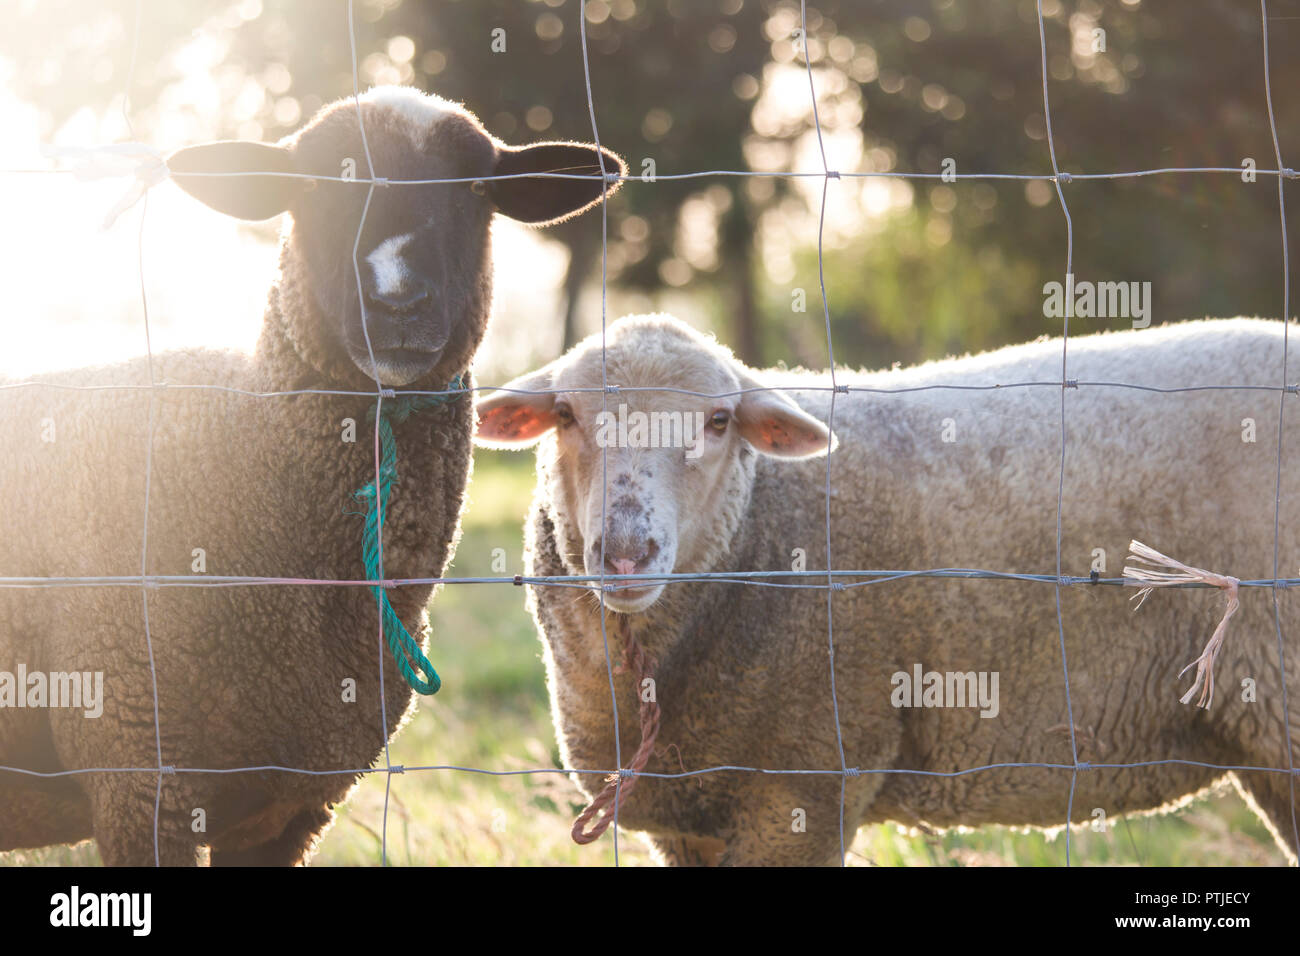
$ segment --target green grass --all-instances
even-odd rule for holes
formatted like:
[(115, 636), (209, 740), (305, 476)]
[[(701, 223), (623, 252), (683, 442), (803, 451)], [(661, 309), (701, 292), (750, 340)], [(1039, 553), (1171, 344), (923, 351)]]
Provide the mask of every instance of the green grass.
[[(458, 585), (444, 588), (431, 607), (434, 635), (430, 656), (445, 681), (439, 696), (421, 701), (416, 715), (392, 743), (392, 761), (404, 765), (452, 765), (501, 771), (560, 766), (549, 714), (539, 644), (521, 589), (499, 585)], [(573, 844), (568, 829), (583, 805), (576, 788), (559, 773), (499, 776), (434, 769), (393, 776), (387, 830), (390, 865), (610, 865), (613, 861), (611, 833), (585, 848)], [(1085, 829), (1072, 832), (1072, 862), (1083, 865), (1277, 865), (1284, 861), (1263, 826), (1229, 788), (1168, 815), (1110, 821), (1104, 834)], [(1061, 865), (1064, 861), (1064, 836), (994, 827), (940, 834), (906, 833), (893, 827), (873, 826), (858, 832), (849, 855), (849, 864), (892, 866)], [(532, 455), (478, 451), (463, 537), (450, 576), (492, 575), (493, 549), (504, 549), (507, 574), (521, 573), (522, 519), (533, 491)], [(314, 861), (315, 865), (375, 865), (380, 857), (385, 781), (379, 773), (364, 780), (344, 807)], [(1, 854), (0, 865), (98, 865), (94, 844)], [(621, 838), (620, 863), (648, 865), (650, 856), (636, 839)]]

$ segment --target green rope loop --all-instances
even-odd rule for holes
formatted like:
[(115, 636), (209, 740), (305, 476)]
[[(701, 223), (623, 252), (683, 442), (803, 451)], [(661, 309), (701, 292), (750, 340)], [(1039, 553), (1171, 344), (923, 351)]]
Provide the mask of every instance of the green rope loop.
[[(378, 473), (378, 495), (375, 482), (368, 483), (353, 494), (355, 498), (365, 503), (362, 550), (367, 580), (382, 580), (379, 550), (379, 535), (382, 522), (381, 515), (387, 513), (390, 494), (398, 479), (395, 442), (391, 423), (402, 423), (416, 412), (452, 401), (460, 396), (455, 394), (401, 396), (386, 402), (378, 400), (370, 412), (370, 420), (375, 418), (376, 408), (382, 409), (378, 423), (380, 443), (380, 463)], [(421, 695), (436, 694), (441, 686), (440, 678), (414, 638), (410, 635), (393, 608), (384, 587), (371, 585), (379, 609), (382, 633), (399, 670), (409, 685)], [(447, 391), (464, 389), (462, 376), (457, 376), (448, 384)]]

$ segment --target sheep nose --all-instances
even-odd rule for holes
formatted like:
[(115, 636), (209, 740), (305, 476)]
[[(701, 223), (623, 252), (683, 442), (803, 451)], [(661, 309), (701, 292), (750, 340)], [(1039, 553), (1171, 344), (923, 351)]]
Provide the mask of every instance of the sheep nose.
[[(612, 542), (607, 544), (604, 562), (605, 572), (609, 574), (625, 575), (643, 573), (651, 560), (658, 552), (660, 546), (652, 539), (647, 538), (637, 542)], [(594, 554), (600, 555), (601, 542), (597, 541), (593, 549)]]
[(367, 291), (367, 299), (370, 304), (398, 312), (410, 312), (426, 302), (433, 295), (433, 285), (429, 280), (420, 278), (406, 280), (397, 290), (386, 290), (382, 292), (372, 288)]
[(627, 575), (634, 574), (637, 561), (632, 559), (618, 558), (612, 558), (607, 561), (612, 567), (615, 573), (621, 575)]

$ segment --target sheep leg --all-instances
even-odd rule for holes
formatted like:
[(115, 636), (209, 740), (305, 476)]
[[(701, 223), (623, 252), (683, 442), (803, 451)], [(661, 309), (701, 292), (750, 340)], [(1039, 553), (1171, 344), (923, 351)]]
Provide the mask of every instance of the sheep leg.
[(189, 828), (189, 814), (174, 809), (182, 804), (176, 783), (170, 778), (164, 780), (156, 828), (157, 851), (155, 856), (155, 809), (157, 778), (149, 774), (118, 774), (116, 779), (94, 781), (90, 788), (94, 834), (104, 866), (182, 866), (189, 867), (198, 865), (198, 847), (196, 838)]
[[(1295, 663), (1293, 649), (1287, 649), (1286, 672), (1290, 702), (1289, 725), (1285, 723), (1279, 694), (1267, 686), (1277, 680), (1277, 670), (1271, 646), (1264, 661), (1249, 661), (1242, 669), (1244, 673), (1268, 675), (1268, 683), (1260, 679), (1261, 698), (1271, 703), (1270, 711), (1250, 721), (1243, 720), (1231, 727), (1236, 734), (1227, 742), (1239, 748), (1223, 762), (1260, 767), (1283, 767), (1287, 765), (1282, 732), (1284, 727), (1289, 731), (1290, 745), (1296, 760), (1300, 762), (1300, 710), (1295, 703), (1300, 697), (1300, 670)], [(1289, 864), (1296, 865), (1300, 839), (1297, 835), (1297, 824), (1300, 820), (1300, 777), (1292, 778), (1285, 772), (1234, 771), (1229, 776), (1239, 794), (1266, 826)], [(1294, 613), (1293, 597), (1284, 598), (1284, 614)]]
[[(781, 865), (798, 866), (841, 865), (839, 832), (840, 806), (840, 783), (838, 779), (816, 780), (806, 778), (797, 781), (753, 783), (741, 794), (734, 824), (724, 835), (726, 849), (719, 861), (720, 865), (741, 866)], [(848, 841), (856, 829), (852, 804), (845, 817), (845, 836)], [(868, 782), (875, 788), (879, 782)]]
[(650, 841), (657, 861), (666, 866), (717, 866), (726, 848), (725, 842), (716, 837), (678, 834), (673, 836), (650, 835)]
[(229, 866), (294, 866), (304, 864), (317, 843), (318, 838), (333, 821), (334, 813), (324, 806), (300, 812), (290, 819), (279, 836), (272, 840), (241, 850), (221, 850), (213, 847), (210, 856), (210, 865), (214, 867)]
[(171, 867), (189, 867), (198, 865), (197, 847), (193, 841), (181, 836), (169, 836), (160, 825), (158, 836), (158, 851), (155, 859), (152, 817), (151, 813), (146, 827), (135, 825), (115, 825), (105, 830), (97, 830), (96, 838), (103, 864), (111, 867), (134, 866), (154, 867), (156, 858), (158, 866)]
[(1300, 803), (1296, 802), (1300, 795), (1300, 781), (1296, 781), (1294, 792), (1286, 774), (1238, 771), (1230, 775), (1238, 792), (1265, 824), (1290, 865), (1297, 865), (1297, 849), (1295, 824), (1292, 819), (1300, 818)]
[(49, 789), (18, 785), (0, 787), (0, 851), (60, 844), (74, 844), (91, 838), (90, 807), (81, 791), (53, 792)]
[[(843, 861), (839, 847), (838, 828), (833, 835), (804, 833), (794, 834), (788, 832), (788, 825), (750, 830), (736, 830), (726, 841), (727, 848), (717, 862), (723, 866), (840, 866)], [(851, 838), (851, 832), (846, 832), (846, 840)]]

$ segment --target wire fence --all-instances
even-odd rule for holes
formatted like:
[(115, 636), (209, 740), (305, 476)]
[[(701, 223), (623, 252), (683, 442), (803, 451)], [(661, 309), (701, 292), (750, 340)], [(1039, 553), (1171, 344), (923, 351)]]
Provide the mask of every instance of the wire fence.
[[(0, 577), (0, 589), (139, 587), (151, 678), (156, 766), (91, 767), (49, 772), (0, 765), (1, 771), (43, 778), (107, 772), (156, 774), (154, 857), (159, 864), (159, 821), (164, 779), (171, 774), (225, 774), (274, 771), (315, 776), (384, 774), (386, 779), (381, 840), (381, 863), (387, 865), (387, 834), (392, 775), (417, 771), (451, 771), (494, 776), (581, 774), (617, 778), (617, 794), (613, 802), (613, 863), (619, 865), (619, 814), (622, 788), (630, 777), (685, 779), (726, 772), (840, 777), (839, 841), (842, 861), (846, 852), (845, 795), (848, 779), (864, 775), (893, 774), (952, 778), (1001, 769), (1039, 768), (1071, 772), (1065, 822), (1065, 865), (1071, 865), (1071, 822), (1079, 772), (1178, 765), (1218, 770), (1287, 774), (1290, 788), (1293, 840), (1300, 854), (1300, 831), (1295, 814), (1296, 766), (1292, 747), (1279, 591), (1300, 585), (1300, 578), (1280, 577), (1280, 523), (1286, 394), (1300, 394), (1300, 385), (1288, 384), (1290, 288), (1284, 181), (1300, 175), (1284, 165), (1274, 115), (1270, 80), (1268, 0), (1260, 0), (1262, 64), (1275, 168), (1254, 170), (1277, 181), (1282, 259), (1283, 374), (1278, 386), (1224, 384), (1160, 387), (1125, 382), (1069, 379), (1069, 309), (1063, 318), (1061, 379), (987, 384), (934, 384), (896, 389), (837, 382), (823, 250), (827, 194), (832, 180), (866, 178), (1047, 181), (1053, 184), (1066, 225), (1065, 275), (1073, 275), (1074, 249), (1073, 222), (1063, 187), (1076, 180), (1115, 180), (1171, 174), (1242, 174), (1242, 167), (1169, 167), (1100, 173), (1061, 172), (1057, 161), (1048, 84), (1048, 48), (1041, 0), (1036, 0), (1044, 117), (1051, 172), (1043, 174), (868, 172), (834, 170), (828, 163), (808, 42), (806, 0), (800, 0), (800, 38), (822, 171), (714, 170), (655, 175), (655, 181), (723, 177), (821, 178), (822, 184), (818, 223), (818, 274), (829, 363), (829, 386), (766, 386), (708, 393), (670, 386), (626, 386), (609, 382), (605, 359), (608, 292), (608, 197), (600, 198), (602, 387), (568, 389), (564, 392), (600, 392), (605, 413), (610, 396), (652, 390), (719, 399), (759, 391), (829, 392), (828, 428), (834, 433), (836, 396), (853, 393), (896, 394), (935, 391), (984, 391), (1033, 388), (1060, 389), (1060, 446), (1056, 504), (1056, 572), (1025, 573), (976, 568), (836, 569), (832, 549), (832, 455), (825, 458), (825, 571), (766, 571), (585, 575), (386, 578), (383, 574), (382, 502), (378, 527), (379, 575), (374, 578), (352, 579), (148, 574), (149, 522), (154, 435), (159, 397), (167, 391), (202, 390), (262, 399), (309, 395), (362, 396), (375, 398), (374, 462), (377, 488), (381, 463), (379, 415), (384, 403), (400, 396), (453, 396), (504, 389), (494, 385), (433, 391), (384, 388), (371, 344), (357, 253), (376, 188), (529, 178), (592, 179), (584, 173), (534, 173), (439, 179), (389, 179), (375, 174), (361, 105), (353, 1), (347, 0), (354, 102), (370, 176), (350, 178), (267, 171), (255, 175), (338, 181), (367, 189), (351, 254), (366, 345), (375, 377), (374, 391), (322, 389), (254, 391), (219, 385), (174, 385), (156, 379), (150, 329), (143, 240), (148, 207), (148, 189), (141, 189), (137, 257), (149, 383), (144, 385), (68, 384), (27, 381), (0, 384), (0, 391), (35, 388), (81, 391), (148, 391), (149, 397), (139, 575)], [(385, 635), (382, 614), (378, 615), (378, 656), (384, 766), (315, 770), (275, 765), (217, 768), (175, 767), (164, 760), (148, 593), (159, 588), (216, 588), (276, 586), (365, 587), (383, 589), (442, 584), (483, 584), (584, 589), (599, 586), (604, 657), (611, 696), (616, 767), (596, 770), (561, 767), (497, 770), (466, 766), (393, 764), (390, 754), (384, 676)], [(1116, 763), (1080, 761), (1061, 601), (1062, 588), (1077, 586), (1121, 586), (1135, 584), (1129, 577), (1074, 576), (1062, 574), (1063, 506), (1068, 444), (1067, 401), (1070, 390), (1096, 387), (1171, 394), (1217, 391), (1277, 392), (1279, 401), (1272, 578), (1240, 580), (1240, 587), (1271, 589), (1286, 747), (1284, 767), (1234, 765), (1175, 758)], [(847, 589), (914, 578), (1020, 581), (1053, 585), (1071, 762), (998, 762), (949, 771), (848, 766), (835, 681), (834, 594)], [(625, 769), (604, 595), (648, 579), (657, 583), (710, 582), (774, 588), (818, 589), (826, 591), (827, 645), (838, 767), (798, 770), (722, 764), (678, 773)], [(587, 47), (586, 0), (579, 0), (578, 17), (586, 99), (594, 144), (601, 146)], [(121, 113), (133, 139), (130, 106), (145, 0), (137, 0), (130, 62)], [(599, 151), (602, 181), (644, 183), (646, 178), (609, 172)], [(602, 528), (607, 510), (607, 446), (602, 448)], [(11, 175), (63, 173), (61, 168), (0, 170)], [(253, 171), (176, 173), (182, 176), (249, 176)], [(1174, 585), (1183, 588), (1215, 587), (1198, 580)]]

